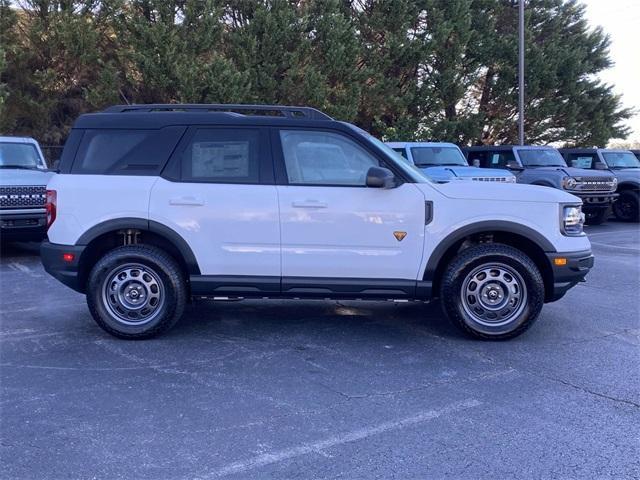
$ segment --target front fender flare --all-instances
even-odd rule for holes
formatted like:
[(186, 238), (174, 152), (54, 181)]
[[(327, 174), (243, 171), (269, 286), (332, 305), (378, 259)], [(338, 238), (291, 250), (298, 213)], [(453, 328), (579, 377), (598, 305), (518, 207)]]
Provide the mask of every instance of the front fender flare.
[(423, 277), (424, 281), (433, 281), (436, 270), (440, 261), (449, 248), (470, 235), (486, 232), (501, 232), (517, 234), (527, 238), (537, 244), (544, 252), (555, 253), (556, 250), (552, 243), (539, 232), (527, 226), (513, 222), (507, 221), (482, 221), (463, 226), (446, 236), (436, 247), (431, 254), (427, 263)]

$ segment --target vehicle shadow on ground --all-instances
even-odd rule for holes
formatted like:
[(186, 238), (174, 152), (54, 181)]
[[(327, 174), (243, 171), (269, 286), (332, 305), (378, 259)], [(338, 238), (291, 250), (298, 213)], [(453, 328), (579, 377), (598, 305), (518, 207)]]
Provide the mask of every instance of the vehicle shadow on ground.
[(236, 336), (272, 335), (296, 337), (300, 335), (324, 336), (343, 335), (352, 332), (363, 343), (367, 341), (367, 336), (378, 339), (380, 333), (399, 335), (418, 335), (428, 337), (466, 339), (444, 316), (438, 303), (427, 304), (418, 302), (409, 303), (311, 300), (248, 300), (228, 302), (196, 301), (187, 306), (182, 320), (167, 334), (176, 337), (187, 337), (226, 334)]

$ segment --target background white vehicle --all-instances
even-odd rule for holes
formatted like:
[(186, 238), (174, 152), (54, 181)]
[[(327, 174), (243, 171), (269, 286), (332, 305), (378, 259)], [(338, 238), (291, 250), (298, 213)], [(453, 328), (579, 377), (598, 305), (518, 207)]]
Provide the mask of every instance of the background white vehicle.
[(428, 178), (439, 183), (456, 180), (494, 181), (495, 182), (516, 183), (516, 177), (507, 170), (498, 170), (488, 171), (475, 166), (470, 166), (460, 148), (453, 143), (437, 142), (387, 142), (388, 146), (401, 155), (406, 161), (420, 169)]
[(46, 236), (46, 214), (45, 209), (46, 193), (46, 185), (53, 173), (47, 169), (44, 157), (36, 140), (25, 137), (13, 137), (1, 136), (0, 141), (0, 241), (11, 241), (18, 240), (22, 241), (41, 240)]
[[(190, 296), (218, 298), (274, 297), (426, 300), (441, 297), (444, 310), (454, 323), (475, 337), (502, 339), (518, 335), (533, 323), (545, 302), (557, 300), (585, 276), (593, 264), (589, 241), (582, 231), (581, 201), (565, 192), (540, 187), (473, 182), (432, 183), (381, 142), (353, 125), (335, 121), (318, 111), (302, 107), (223, 105), (143, 105), (113, 107), (104, 112), (79, 117), (68, 140), (58, 174), (48, 184), (50, 220), (49, 241), (43, 244), (41, 252), (45, 269), (65, 284), (87, 295), (88, 306), (99, 326), (122, 338), (145, 338), (169, 329), (179, 318)], [(270, 115), (252, 115), (264, 111)]]

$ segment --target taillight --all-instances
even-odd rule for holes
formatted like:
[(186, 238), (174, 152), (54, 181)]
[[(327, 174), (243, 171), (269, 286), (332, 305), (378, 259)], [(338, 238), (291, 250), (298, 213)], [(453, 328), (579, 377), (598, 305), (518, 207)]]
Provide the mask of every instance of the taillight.
[(46, 190), (46, 209), (47, 229), (52, 225), (56, 218), (57, 208), (57, 194), (56, 190)]

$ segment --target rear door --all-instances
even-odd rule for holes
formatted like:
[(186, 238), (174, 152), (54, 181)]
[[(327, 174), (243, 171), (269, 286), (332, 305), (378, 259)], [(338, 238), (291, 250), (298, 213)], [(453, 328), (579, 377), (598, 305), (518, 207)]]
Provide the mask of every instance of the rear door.
[(413, 183), (404, 183), (392, 189), (366, 188), (366, 172), (373, 166), (386, 166), (366, 144), (343, 132), (327, 130), (297, 129), (273, 129), (272, 141), (275, 147), (282, 243), (282, 288), (284, 293), (300, 292), (332, 295), (362, 291), (369, 294), (379, 288), (381, 296), (389, 294), (388, 287), (397, 288), (396, 295), (413, 294), (420, 264), (424, 239), (425, 217), (425, 199), (423, 194)]
[(174, 153), (166, 170), (153, 187), (149, 208), (149, 218), (172, 229), (188, 242), (195, 256), (202, 274), (210, 276), (208, 280), (212, 286), (237, 285), (267, 285), (269, 291), (279, 291), (280, 272), (280, 237), (277, 196), (273, 173), (273, 166), (267, 130), (257, 127), (219, 127), (199, 126), (190, 128)]

